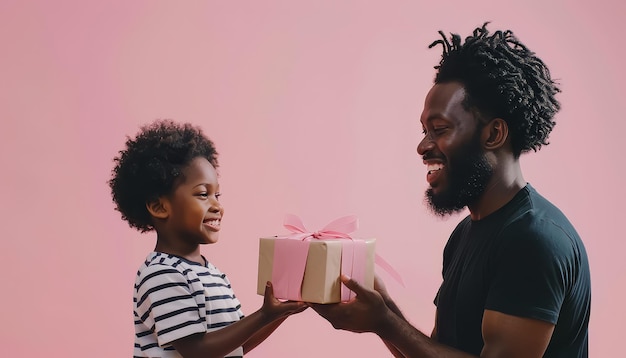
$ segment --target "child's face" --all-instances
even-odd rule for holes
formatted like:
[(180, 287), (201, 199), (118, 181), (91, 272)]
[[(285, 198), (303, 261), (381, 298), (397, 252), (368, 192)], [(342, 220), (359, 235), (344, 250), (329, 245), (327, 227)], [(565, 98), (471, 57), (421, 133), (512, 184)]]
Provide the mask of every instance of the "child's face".
[(166, 199), (169, 203), (169, 216), (167, 220), (167, 231), (171, 234), (173, 239), (184, 245), (212, 244), (218, 241), (221, 220), (224, 210), (218, 200), (219, 195), (219, 187), (216, 170), (205, 157), (197, 157), (183, 171), (184, 181), (176, 186), (173, 192)]

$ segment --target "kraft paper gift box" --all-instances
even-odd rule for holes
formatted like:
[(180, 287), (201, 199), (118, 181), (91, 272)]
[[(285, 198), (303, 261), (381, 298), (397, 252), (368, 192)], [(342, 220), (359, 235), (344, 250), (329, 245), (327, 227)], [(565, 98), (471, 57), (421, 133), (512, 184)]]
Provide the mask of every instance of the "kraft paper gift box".
[(356, 217), (348, 217), (337, 219), (318, 232), (306, 232), (299, 218), (287, 215), (284, 225), (295, 234), (260, 238), (259, 251), (257, 294), (264, 295), (267, 280), (272, 282), (275, 296), (280, 299), (324, 304), (346, 301), (355, 295), (340, 282), (340, 274), (346, 274), (367, 288), (372, 289), (374, 284), (375, 246), (375, 239), (358, 240), (350, 238), (347, 234), (356, 228)]

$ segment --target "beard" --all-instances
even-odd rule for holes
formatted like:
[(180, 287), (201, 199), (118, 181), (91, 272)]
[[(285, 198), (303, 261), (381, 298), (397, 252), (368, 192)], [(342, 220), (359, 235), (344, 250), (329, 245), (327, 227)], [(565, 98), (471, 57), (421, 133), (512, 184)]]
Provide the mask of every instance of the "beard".
[(435, 194), (432, 188), (427, 189), (425, 194), (427, 202), (434, 213), (439, 216), (442, 217), (457, 213), (463, 210), (466, 206), (471, 205), (477, 201), (484, 191), (493, 174), (493, 169), (482, 150), (478, 138), (475, 138), (464, 147), (459, 149), (456, 156), (450, 157), (446, 165), (448, 178), (448, 186), (444, 190), (437, 194)]

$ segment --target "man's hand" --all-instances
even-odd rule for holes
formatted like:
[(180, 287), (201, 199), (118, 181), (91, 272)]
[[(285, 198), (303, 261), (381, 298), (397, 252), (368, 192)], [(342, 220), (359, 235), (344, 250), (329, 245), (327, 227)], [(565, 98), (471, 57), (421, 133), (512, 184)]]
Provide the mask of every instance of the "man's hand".
[(364, 288), (355, 281), (342, 274), (341, 280), (346, 286), (356, 294), (355, 298), (349, 301), (335, 304), (311, 304), (312, 308), (320, 315), (331, 323), (334, 328), (360, 333), (363, 332), (374, 332), (381, 328), (385, 315), (389, 314), (389, 310), (384, 301), (380, 293), (375, 290), (369, 290)]
[(388, 295), (387, 292), (386, 286), (380, 277), (376, 274), (375, 273), (374, 286), (374, 290), (378, 292), (383, 296)]

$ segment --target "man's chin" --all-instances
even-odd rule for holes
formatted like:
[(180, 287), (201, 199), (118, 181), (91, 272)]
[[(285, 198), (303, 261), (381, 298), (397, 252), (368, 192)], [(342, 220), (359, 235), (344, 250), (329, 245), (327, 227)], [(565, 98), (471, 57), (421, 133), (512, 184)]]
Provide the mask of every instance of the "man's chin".
[(460, 205), (457, 201), (452, 199), (444, 193), (439, 193), (435, 194), (433, 188), (426, 189), (425, 197), (425, 201), (432, 213), (442, 218), (448, 217), (454, 214), (461, 213), (464, 209), (466, 205)]

